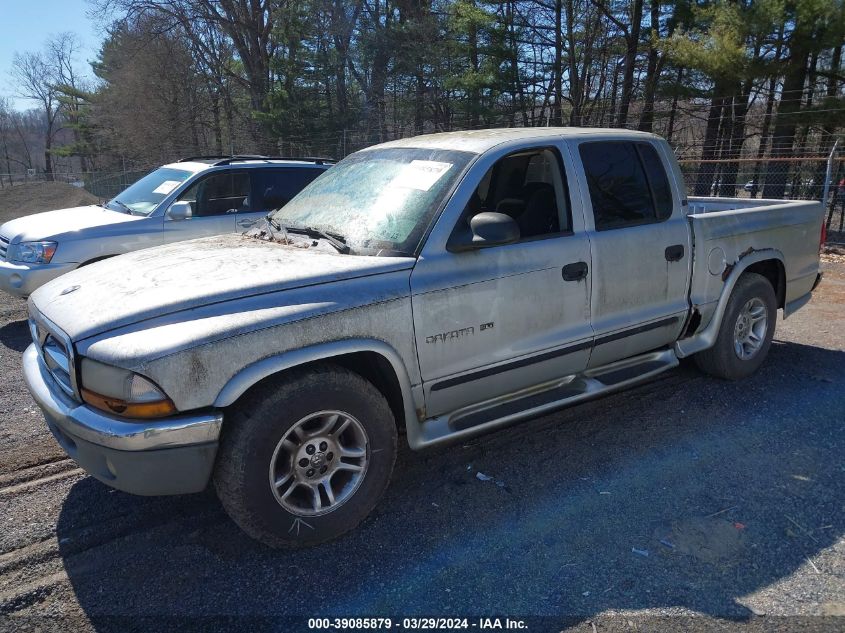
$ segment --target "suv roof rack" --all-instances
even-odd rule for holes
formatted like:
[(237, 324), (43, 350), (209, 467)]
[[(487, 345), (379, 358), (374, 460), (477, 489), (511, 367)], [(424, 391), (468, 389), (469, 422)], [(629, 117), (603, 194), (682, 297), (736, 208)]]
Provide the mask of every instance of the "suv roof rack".
[(303, 162), (312, 162), (319, 165), (330, 164), (334, 164), (338, 161), (334, 158), (324, 157), (300, 157), (278, 156), (256, 155), (210, 156), (207, 155), (203, 156), (193, 156), (180, 159), (176, 162), (202, 161), (212, 161), (210, 166), (218, 166), (227, 165), (236, 162), (242, 162), (256, 160), (264, 160), (268, 161), (275, 160), (298, 161)]

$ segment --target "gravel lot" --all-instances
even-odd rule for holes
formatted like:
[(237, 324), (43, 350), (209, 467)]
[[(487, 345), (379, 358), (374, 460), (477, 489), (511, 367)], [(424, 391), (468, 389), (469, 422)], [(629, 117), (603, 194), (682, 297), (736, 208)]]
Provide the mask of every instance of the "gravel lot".
[[(240, 619), (258, 616), (548, 616), (543, 620), (529, 620), (530, 630), (727, 630), (744, 623), (755, 629), (844, 630), (845, 621), (845, 261), (832, 255), (826, 264), (826, 278), (810, 305), (779, 326), (769, 360), (756, 376), (737, 384), (707, 378), (687, 364), (646, 385), (563, 411), (461, 445), (417, 454), (403, 449), (391, 487), (373, 517), (342, 540), (307, 551), (271, 551), (249, 540), (226, 518), (211, 492), (186, 497), (140, 498), (112, 490), (78, 470), (53, 441), (20, 378), (20, 354), (28, 342), (24, 301), (0, 299), (0, 629), (140, 630), (159, 627), (145, 616), (180, 616), (168, 628), (303, 630), (272, 620)], [(231, 618), (195, 620), (195, 616)]]

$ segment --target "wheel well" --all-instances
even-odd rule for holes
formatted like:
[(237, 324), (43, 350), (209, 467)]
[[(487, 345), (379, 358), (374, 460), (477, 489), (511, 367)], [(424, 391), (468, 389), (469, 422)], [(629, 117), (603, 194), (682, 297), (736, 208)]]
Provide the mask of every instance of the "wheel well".
[(404, 427), (405, 421), (404, 403), (400, 383), (391, 363), (383, 356), (376, 352), (361, 351), (330, 357), (294, 366), (267, 376), (249, 388), (238, 400), (250, 393), (261, 384), (282, 379), (288, 371), (306, 371), (312, 366), (324, 364), (332, 364), (340, 366), (356, 373), (375, 386), (387, 400), (399, 428)]
[(79, 264), (78, 268), (92, 264), (109, 258), (114, 257), (114, 255), (105, 255), (107, 256), (102, 256), (91, 259), (80, 264)]
[(360, 375), (373, 384), (385, 397), (390, 407), (398, 426), (405, 427), (405, 411), (400, 383), (391, 363), (383, 356), (376, 352), (356, 352), (331, 358), (327, 360), (338, 364)]
[(766, 278), (770, 283), (775, 292), (778, 308), (783, 308), (785, 304), (785, 271), (782, 262), (776, 259), (771, 259), (753, 263), (743, 273), (749, 272), (759, 274)]

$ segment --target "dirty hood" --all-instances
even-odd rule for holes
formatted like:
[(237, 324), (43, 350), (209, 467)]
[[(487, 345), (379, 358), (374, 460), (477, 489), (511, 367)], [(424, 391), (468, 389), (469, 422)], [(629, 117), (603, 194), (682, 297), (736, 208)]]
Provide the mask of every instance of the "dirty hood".
[(42, 286), (30, 298), (31, 305), (65, 332), (75, 341), (144, 320), (210, 304), (290, 289), (413, 268), (416, 259), (344, 255), (294, 247), (232, 235), (198, 239), (139, 251), (99, 262), (71, 272)]
[(24, 216), (4, 223), (0, 229), (0, 235), (13, 242), (46, 240), (60, 238), (72, 238), (72, 234), (85, 229), (131, 221), (137, 221), (144, 216), (135, 216), (110, 210), (96, 205), (90, 205), (45, 212)]

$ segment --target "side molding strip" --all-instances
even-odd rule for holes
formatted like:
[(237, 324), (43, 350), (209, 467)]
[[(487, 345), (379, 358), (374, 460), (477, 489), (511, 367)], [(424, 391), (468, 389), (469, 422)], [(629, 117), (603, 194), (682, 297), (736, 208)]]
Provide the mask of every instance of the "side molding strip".
[(634, 328), (604, 336), (594, 341), (587, 341), (541, 354), (455, 377), (436, 382), (431, 386), (431, 391), (438, 391), (502, 373), (556, 358), (635, 335), (651, 330), (671, 325), (678, 321), (679, 317), (671, 317)]

